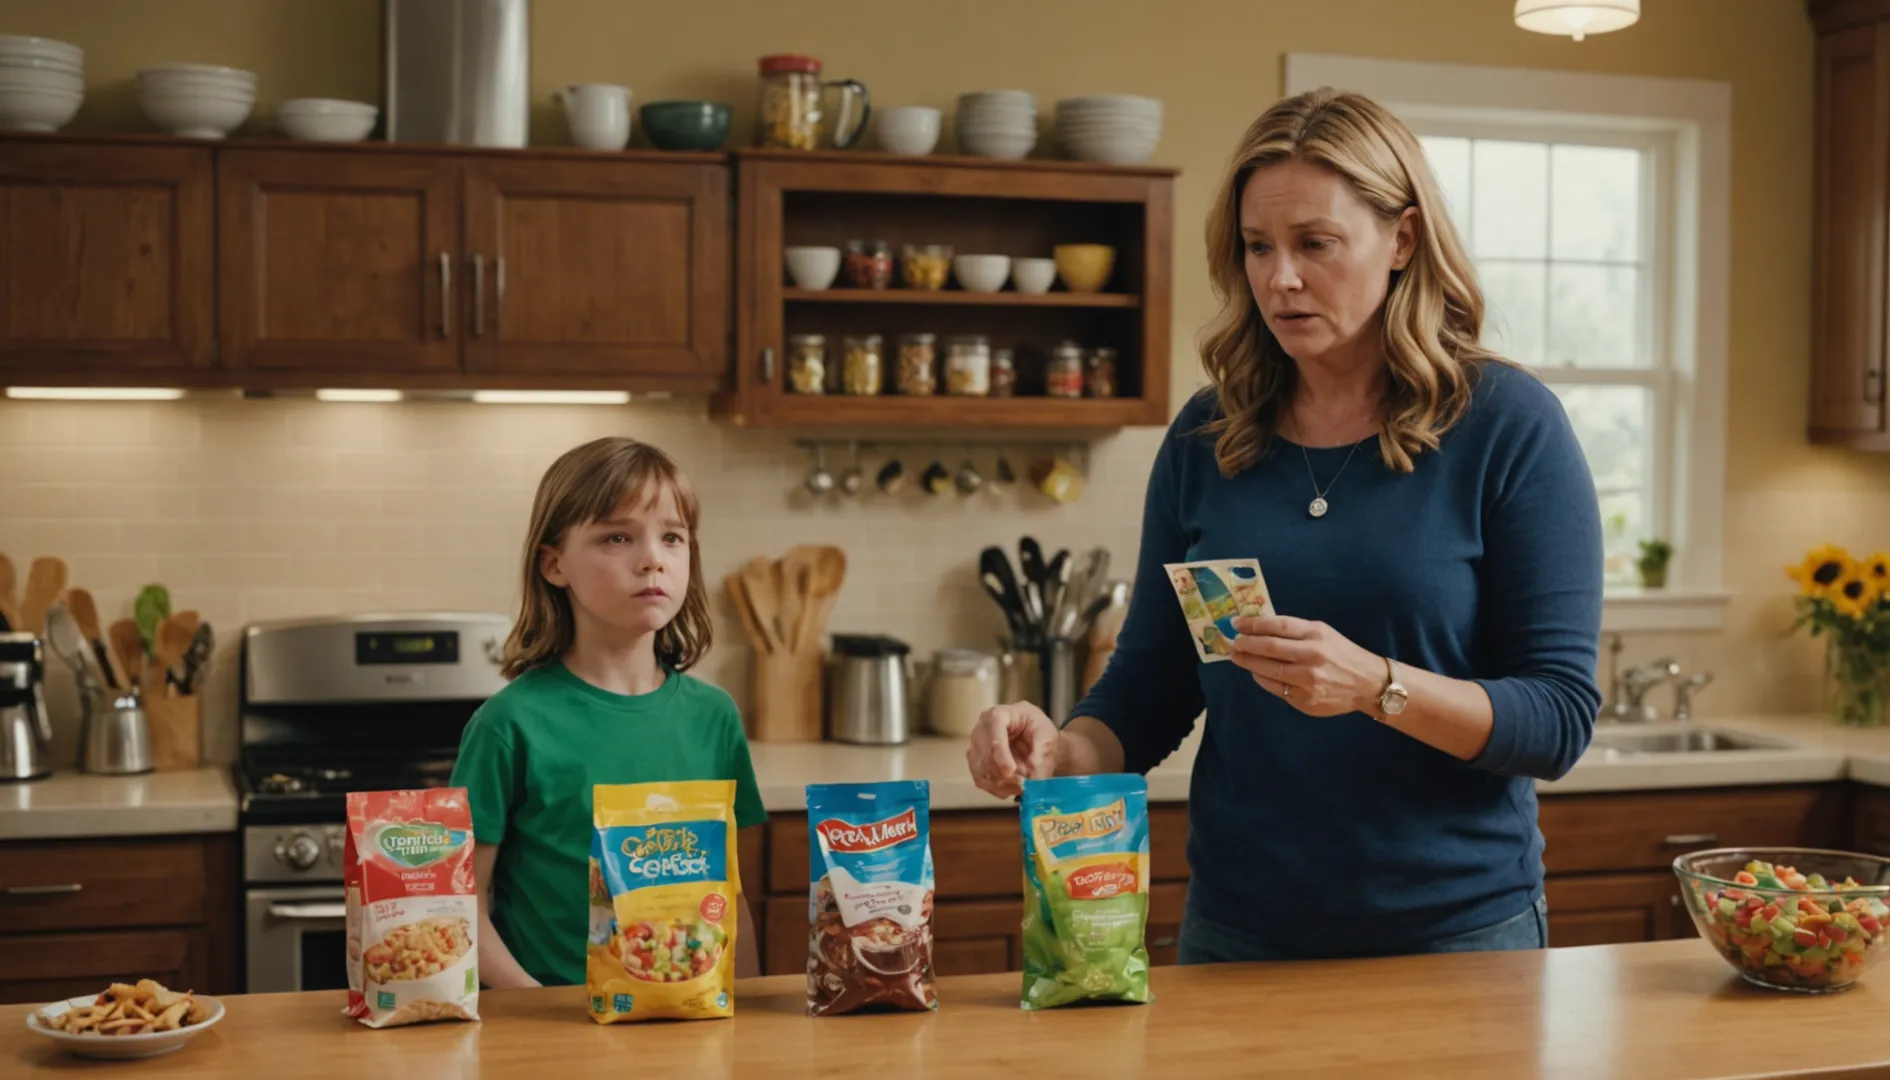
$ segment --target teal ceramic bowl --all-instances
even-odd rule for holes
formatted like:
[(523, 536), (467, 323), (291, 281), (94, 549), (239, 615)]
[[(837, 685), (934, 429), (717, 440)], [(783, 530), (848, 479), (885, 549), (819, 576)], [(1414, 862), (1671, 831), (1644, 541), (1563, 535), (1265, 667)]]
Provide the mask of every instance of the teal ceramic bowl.
[(682, 151), (714, 151), (720, 148), (728, 137), (731, 121), (731, 108), (726, 104), (703, 101), (658, 101), (641, 106), (640, 115), (644, 134), (659, 149)]

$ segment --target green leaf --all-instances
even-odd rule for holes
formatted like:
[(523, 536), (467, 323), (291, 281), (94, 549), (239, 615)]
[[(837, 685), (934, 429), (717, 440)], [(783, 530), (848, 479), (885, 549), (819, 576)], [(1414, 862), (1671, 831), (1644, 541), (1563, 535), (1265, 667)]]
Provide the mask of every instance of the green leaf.
[(167, 588), (158, 584), (146, 585), (134, 601), (134, 617), (142, 638), (147, 655), (155, 655), (155, 637), (159, 624), (171, 614), (171, 600)]

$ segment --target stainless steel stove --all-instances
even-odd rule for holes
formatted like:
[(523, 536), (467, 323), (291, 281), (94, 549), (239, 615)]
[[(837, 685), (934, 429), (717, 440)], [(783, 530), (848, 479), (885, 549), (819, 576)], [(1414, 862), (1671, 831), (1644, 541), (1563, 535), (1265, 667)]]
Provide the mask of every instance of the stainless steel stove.
[(331, 617), (251, 625), (243, 636), (239, 760), (236, 770), (242, 835), (247, 993), (345, 988), (342, 859), (347, 792), (444, 786), (449, 780), (463, 726), (482, 702), (503, 687), (498, 658), (512, 622), (500, 614), (438, 614)]

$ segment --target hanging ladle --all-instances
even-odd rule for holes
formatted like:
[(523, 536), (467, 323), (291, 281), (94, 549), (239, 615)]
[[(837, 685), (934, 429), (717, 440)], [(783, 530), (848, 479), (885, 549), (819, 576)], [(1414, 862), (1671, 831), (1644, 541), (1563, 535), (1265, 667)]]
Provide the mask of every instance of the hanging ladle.
[(814, 470), (806, 480), (806, 488), (817, 497), (832, 492), (835, 486), (835, 478), (825, 465), (823, 444), (816, 444), (814, 448), (816, 462)]
[(862, 488), (864, 481), (864, 475), (859, 463), (859, 445), (857, 441), (850, 443), (850, 465), (840, 478), (840, 488), (849, 496), (857, 496)]
[(983, 485), (984, 479), (977, 469), (971, 457), (970, 449), (967, 448), (965, 458), (955, 474), (955, 483), (958, 491), (964, 495), (975, 494)]

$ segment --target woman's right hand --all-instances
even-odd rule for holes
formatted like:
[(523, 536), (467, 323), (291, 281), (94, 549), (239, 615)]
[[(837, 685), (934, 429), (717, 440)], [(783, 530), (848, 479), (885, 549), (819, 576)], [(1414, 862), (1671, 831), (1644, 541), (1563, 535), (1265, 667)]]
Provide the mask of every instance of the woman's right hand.
[(1055, 775), (1060, 741), (1059, 729), (1042, 710), (1026, 701), (996, 706), (983, 712), (972, 732), (966, 757), (974, 781), (979, 788), (996, 796), (1007, 798), (1021, 794), (1023, 780), (1047, 778)]

